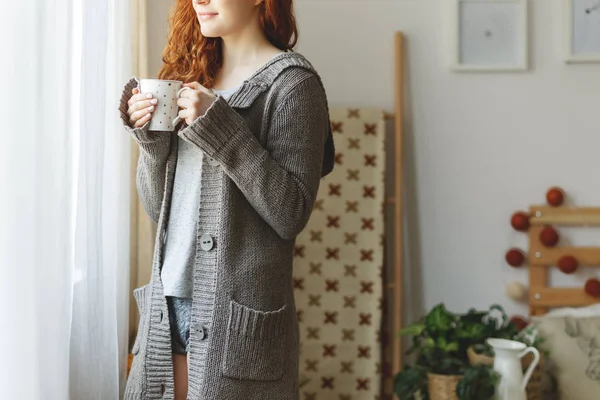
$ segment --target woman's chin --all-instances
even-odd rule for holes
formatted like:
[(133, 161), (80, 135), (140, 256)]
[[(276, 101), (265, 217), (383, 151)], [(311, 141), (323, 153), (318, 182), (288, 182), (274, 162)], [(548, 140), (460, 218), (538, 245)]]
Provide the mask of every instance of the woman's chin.
[(221, 36), (218, 31), (219, 30), (212, 29), (209, 27), (204, 26), (204, 28), (201, 24), (201, 32), (202, 36), (210, 38), (220, 37)]

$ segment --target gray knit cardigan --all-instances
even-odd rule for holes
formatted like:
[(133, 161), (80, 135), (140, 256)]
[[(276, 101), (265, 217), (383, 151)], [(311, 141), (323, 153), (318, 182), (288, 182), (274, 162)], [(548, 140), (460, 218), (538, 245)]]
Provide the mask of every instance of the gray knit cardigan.
[(136, 182), (138, 194), (149, 217), (158, 224), (150, 283), (133, 291), (141, 314), (137, 338), (133, 346), (134, 359), (125, 393), (125, 400), (174, 399), (172, 358), (168, 312), (160, 276), (176, 163), (178, 136), (200, 148), (204, 153), (196, 255), (194, 266), (193, 298), (189, 360), (188, 400), (299, 400), (299, 331), (293, 289), (292, 266), (295, 238), (305, 227), (311, 214), (321, 178), (333, 170), (334, 152), (326, 94), (319, 75), (300, 53), (288, 52), (273, 58), (244, 82), (228, 101), (219, 96), (205, 114), (188, 126), (184, 123), (173, 132), (148, 131), (149, 123), (134, 129), (128, 126), (127, 103), (137, 82), (134, 77), (125, 85), (119, 107), (125, 130), (131, 134), (140, 148)]

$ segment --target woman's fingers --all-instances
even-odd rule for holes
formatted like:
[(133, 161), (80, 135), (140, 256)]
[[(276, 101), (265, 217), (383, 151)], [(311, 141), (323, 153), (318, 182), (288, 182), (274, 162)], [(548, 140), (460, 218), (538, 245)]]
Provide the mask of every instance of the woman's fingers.
[(153, 95), (150, 93), (139, 93), (136, 87), (132, 91), (133, 94), (128, 101), (128, 105), (130, 106), (135, 103), (141, 101), (146, 100), (153, 99)]
[(134, 128), (142, 127), (151, 117), (157, 103), (157, 99), (154, 99), (152, 93), (139, 93), (139, 88), (133, 88), (131, 97), (128, 101), (128, 105), (129, 125)]
[[(141, 108), (138, 110), (130, 110), (130, 124), (135, 123), (136, 127), (141, 126), (150, 119), (152, 113), (155, 109), (154, 105), (150, 104), (150, 102), (137, 102), (132, 108)], [(140, 121), (141, 125), (138, 124)]]
[[(146, 113), (137, 118), (133, 115), (130, 121), (131, 123), (132, 121), (134, 129), (135, 128), (142, 127), (151, 117), (151, 112), (146, 111)], [(134, 113), (134, 115), (138, 113), (142, 113), (145, 111), (141, 111)]]
[(208, 89), (202, 85), (198, 82), (188, 82), (190, 83), (185, 83), (181, 86), (185, 87), (189, 87), (195, 90), (203, 91), (208, 93), (209, 89)]
[(186, 108), (183, 109), (178, 111), (178, 116), (183, 120), (187, 119), (189, 115), (189, 113), (188, 109), (184, 109)]
[(156, 108), (157, 100), (155, 99), (137, 101), (130, 106), (128, 110), (128, 114), (130, 117), (130, 125), (136, 123), (136, 126), (139, 119), (146, 118), (142, 121), (142, 125), (149, 119), (151, 114)]
[(148, 113), (141, 118), (136, 121), (135, 126), (137, 128), (141, 127), (147, 123), (151, 118), (152, 113)]
[(186, 98), (181, 97), (176, 100), (176, 105), (181, 108), (186, 108), (189, 106), (190, 100), (187, 98)]
[(133, 103), (129, 108), (128, 113), (131, 115), (135, 112), (140, 110), (147, 109), (150, 107), (156, 108), (157, 103), (157, 99), (152, 99), (150, 100), (143, 100)]

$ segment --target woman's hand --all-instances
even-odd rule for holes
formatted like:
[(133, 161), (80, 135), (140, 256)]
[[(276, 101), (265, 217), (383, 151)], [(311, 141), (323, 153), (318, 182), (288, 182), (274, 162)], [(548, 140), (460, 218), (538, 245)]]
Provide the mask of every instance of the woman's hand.
[(205, 114), (206, 110), (210, 107), (217, 98), (212, 92), (212, 91), (206, 88), (197, 82), (192, 82), (181, 85), (190, 89), (184, 90), (177, 101), (177, 105), (182, 108), (178, 114), (181, 119), (185, 121), (188, 126), (192, 124), (197, 118)]
[(129, 117), (129, 126), (132, 128), (137, 128), (142, 127), (145, 123), (149, 121), (157, 103), (157, 99), (154, 99), (152, 93), (140, 94), (138, 88), (132, 88), (132, 96), (128, 101), (128, 108), (127, 113)]

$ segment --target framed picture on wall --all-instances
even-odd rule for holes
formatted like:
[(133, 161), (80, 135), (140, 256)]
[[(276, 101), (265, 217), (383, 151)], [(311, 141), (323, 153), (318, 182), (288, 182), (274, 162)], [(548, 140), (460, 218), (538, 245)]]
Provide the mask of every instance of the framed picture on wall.
[(528, 7), (527, 0), (453, 0), (455, 5), (453, 30), (452, 34), (454, 40), (452, 60), (452, 69), (456, 71), (523, 71), (528, 69)]
[(566, 9), (564, 14), (566, 18), (566, 36), (565, 34), (566, 59), (567, 63), (584, 62), (600, 62), (600, 0), (565, 0)]

